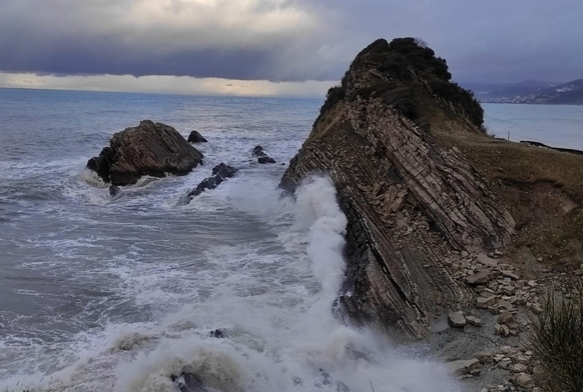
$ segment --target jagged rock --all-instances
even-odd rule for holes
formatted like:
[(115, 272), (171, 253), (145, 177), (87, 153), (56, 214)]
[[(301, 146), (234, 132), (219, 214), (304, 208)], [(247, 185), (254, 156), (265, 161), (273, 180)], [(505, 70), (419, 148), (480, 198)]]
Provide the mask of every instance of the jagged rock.
[(205, 143), (209, 141), (203, 137), (198, 131), (192, 131), (189, 135), (188, 140), (186, 140), (190, 143)]
[(482, 322), (481, 319), (478, 318), (473, 316), (467, 316), (466, 319), (467, 323), (475, 326), (480, 327), (482, 326)]
[(519, 374), (516, 374), (511, 378), (511, 382), (521, 388), (530, 389), (534, 387), (534, 383), (533, 378), (532, 376), (526, 373), (517, 373)]
[(510, 324), (514, 322), (514, 317), (512, 313), (508, 311), (505, 311), (498, 316), (497, 321), (498, 324)]
[(450, 312), (448, 316), (448, 322), (452, 327), (459, 328), (463, 328), (466, 324), (466, 319), (462, 311), (458, 311), (454, 312)]
[(507, 325), (496, 324), (495, 327), (495, 334), (499, 335), (503, 337), (506, 337), (510, 335), (510, 331)]
[(498, 265), (498, 261), (492, 258), (491, 258), (484, 254), (479, 254), (476, 259), (478, 262), (488, 267), (497, 267)]
[(233, 177), (239, 170), (223, 163), (221, 163), (214, 167), (212, 171), (212, 176), (206, 178), (199, 183), (196, 188), (195, 188), (187, 194), (188, 202), (194, 197), (199, 195), (206, 190), (214, 189), (220, 185), (225, 179)]
[(272, 158), (268, 156), (264, 156), (266, 157), (259, 157), (258, 159), (258, 163), (262, 164), (275, 163), (277, 162)]
[(478, 353), (474, 356), (479, 360), (480, 363), (485, 364), (489, 364), (494, 362), (494, 357), (492, 353)]
[(196, 166), (203, 163), (203, 154), (194, 148), (173, 128), (161, 123), (154, 123), (149, 120), (144, 120), (136, 127), (128, 128), (121, 132), (114, 134), (110, 141), (110, 146), (103, 149), (98, 157), (91, 158), (87, 163), (87, 167), (95, 172), (106, 182), (118, 186), (134, 184), (142, 176), (164, 177), (168, 173), (176, 175), (186, 175)]
[(253, 152), (252, 150), (252, 155), (258, 158), (258, 163), (263, 164), (272, 163), (276, 163), (276, 161), (265, 153), (263, 147), (258, 145), (258, 146), (254, 147)]
[[(429, 83), (449, 84), (445, 73), (431, 74), (436, 68), (418, 69), (419, 64), (402, 54), (417, 50), (411, 40), (403, 39), (397, 45), (380, 39), (361, 52), (352, 63), (340, 86), (331, 90), (310, 135), (295, 158), (291, 162), (281, 181), (281, 187), (293, 192), (304, 179), (314, 174), (327, 173), (336, 187), (339, 205), (347, 217), (346, 250), (348, 265), (346, 284), (339, 302), (350, 319), (358, 323), (371, 323), (390, 332), (396, 329), (411, 337), (423, 337), (429, 334), (433, 311), (438, 307), (462, 308), (472, 300), (472, 292), (454, 277), (455, 270), (443, 267), (440, 263), (454, 251), (482, 249), (486, 252), (501, 247), (509, 241), (514, 230), (514, 220), (494, 195), (487, 182), (465, 160), (459, 149), (442, 146), (421, 126), (411, 121), (415, 114), (390, 97), (405, 90), (410, 93), (402, 98), (413, 106), (429, 107), (462, 132), (473, 134), (483, 132), (463, 109), (430, 91)], [(393, 56), (403, 42), (407, 51), (399, 52), (401, 65), (408, 78), (391, 72)], [(433, 122), (427, 117), (431, 130), (445, 126), (445, 122)], [(396, 204), (397, 192), (405, 191), (406, 196)], [(402, 91), (390, 90), (397, 85), (402, 86)], [(433, 57), (430, 48), (423, 56)]]
[(484, 270), (469, 276), (466, 278), (466, 282), (470, 285), (476, 285), (488, 283), (493, 277), (492, 272), (491, 270)]
[(459, 360), (446, 363), (449, 366), (451, 373), (457, 376), (461, 376), (467, 374), (480, 367), (480, 361), (476, 358), (468, 360)]
[(498, 297), (496, 296), (490, 296), (488, 297), (478, 297), (476, 300), (476, 307), (480, 309), (485, 309), (497, 302)]

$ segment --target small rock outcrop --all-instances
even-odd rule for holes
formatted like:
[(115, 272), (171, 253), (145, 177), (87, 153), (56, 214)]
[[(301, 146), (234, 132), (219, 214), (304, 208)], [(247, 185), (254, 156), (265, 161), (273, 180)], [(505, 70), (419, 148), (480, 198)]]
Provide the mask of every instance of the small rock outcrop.
[(214, 189), (220, 185), (225, 179), (233, 177), (239, 170), (223, 163), (221, 163), (214, 167), (212, 171), (212, 176), (206, 178), (198, 184), (198, 186), (187, 194), (188, 199), (187, 203), (194, 197), (199, 195), (206, 190)]
[[(456, 278), (451, 261), (461, 259), (460, 253), (478, 249), (495, 250), (509, 243), (515, 224), (513, 218), (497, 199), (488, 183), (465, 159), (460, 150), (439, 144), (432, 134), (437, 131), (458, 133), (462, 135), (483, 135), (483, 111), (471, 94), (453, 83), (445, 61), (436, 57), (433, 51), (409, 37), (392, 41), (378, 40), (362, 51), (353, 62), (340, 85), (331, 89), (308, 138), (282, 178), (281, 187), (292, 192), (309, 176), (326, 172), (337, 188), (338, 203), (348, 219), (346, 239), (347, 279), (339, 303), (352, 322), (371, 324), (393, 334), (414, 338), (427, 337), (433, 318), (449, 309), (463, 309), (475, 300), (468, 284)], [(477, 275), (475, 284), (490, 278)]]
[(175, 175), (186, 175), (196, 166), (203, 163), (203, 154), (190, 145), (173, 127), (160, 123), (154, 123), (149, 120), (144, 120), (136, 127), (128, 128), (113, 135), (110, 141), (110, 146), (103, 149), (98, 157), (91, 158), (87, 163), (87, 167), (95, 172), (107, 183), (117, 186), (130, 185), (135, 183), (143, 176), (163, 177), (168, 173)]
[(186, 140), (190, 143), (205, 143), (209, 141), (201, 135), (198, 131), (192, 131), (189, 135), (188, 139)]
[(254, 147), (252, 154), (253, 156), (258, 158), (258, 164), (276, 163), (276, 161), (265, 153), (263, 147), (258, 145), (258, 146)]

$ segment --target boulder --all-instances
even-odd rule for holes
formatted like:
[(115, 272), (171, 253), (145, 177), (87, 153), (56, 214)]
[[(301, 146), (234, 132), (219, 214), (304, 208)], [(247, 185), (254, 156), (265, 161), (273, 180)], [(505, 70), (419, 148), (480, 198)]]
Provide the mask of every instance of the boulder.
[(258, 158), (258, 163), (263, 164), (272, 163), (276, 163), (276, 161), (265, 153), (263, 147), (259, 145), (252, 150), (252, 154), (253, 156)]
[(466, 324), (466, 319), (462, 311), (459, 311), (455, 312), (450, 312), (448, 316), (448, 322), (452, 327), (457, 328), (463, 328)]
[(188, 139), (186, 140), (190, 143), (204, 143), (209, 142), (197, 131), (192, 131), (189, 135)]
[(466, 282), (470, 285), (476, 285), (483, 284), (487, 283), (493, 278), (491, 270), (484, 270), (469, 276), (466, 278)]
[(91, 158), (87, 163), (87, 167), (95, 172), (106, 182), (116, 186), (130, 185), (135, 183), (143, 176), (163, 177), (168, 173), (175, 175), (186, 175), (196, 166), (203, 163), (203, 154), (190, 145), (173, 127), (160, 123), (154, 123), (149, 120), (144, 120), (136, 127), (128, 128), (113, 135), (110, 141), (110, 146), (103, 149), (98, 157)]
[(459, 360), (446, 363), (449, 366), (451, 373), (457, 376), (461, 376), (469, 373), (475, 370), (480, 368), (480, 361), (475, 358), (468, 360)]

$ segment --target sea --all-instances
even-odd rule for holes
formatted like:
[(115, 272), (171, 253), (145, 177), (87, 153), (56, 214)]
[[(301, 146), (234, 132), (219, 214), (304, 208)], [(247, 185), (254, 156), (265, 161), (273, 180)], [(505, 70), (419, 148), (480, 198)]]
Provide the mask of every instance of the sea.
[[(331, 311), (344, 277), (345, 263), (343, 252), (346, 218), (336, 203), (335, 190), (327, 177), (307, 179), (294, 199), (283, 196), (277, 182), (309, 133), (323, 99), (216, 97), (96, 92), (0, 89), (0, 391), (138, 391), (297, 392), (353, 391), (400, 392), (463, 391), (462, 386), (448, 374), (447, 367), (424, 349), (397, 345), (374, 331), (347, 327)], [(85, 167), (88, 159), (98, 154), (114, 133), (138, 124), (144, 118), (174, 126), (185, 138), (195, 129), (210, 141), (196, 146), (205, 155), (204, 164), (185, 177), (144, 178), (112, 198), (105, 183)], [(583, 107), (563, 106), (489, 105), (484, 104), (489, 132), (521, 138), (557, 146), (582, 149)], [(239, 169), (238, 175), (183, 205), (184, 195), (210, 174), (213, 166), (223, 162)], [(250, 153), (259, 144), (278, 163), (260, 166)], [(193, 387), (192, 378), (205, 389)]]

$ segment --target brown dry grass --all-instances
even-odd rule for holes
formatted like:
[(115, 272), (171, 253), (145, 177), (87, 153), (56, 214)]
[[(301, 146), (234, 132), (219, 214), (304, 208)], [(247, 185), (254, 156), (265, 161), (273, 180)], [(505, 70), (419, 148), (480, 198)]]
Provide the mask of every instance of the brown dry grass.
[(517, 222), (518, 233), (513, 242), (514, 247), (528, 246), (536, 257), (541, 257), (552, 266), (564, 270), (570, 270), (579, 267), (583, 261), (583, 207), (583, 156), (496, 139), (477, 132), (469, 132), (467, 127), (461, 128), (453, 122), (447, 121), (442, 116), (440, 123), (442, 127), (432, 127), (432, 134), (439, 144), (448, 148), (457, 147), (471, 164), (490, 181), (499, 197), (504, 203)]

